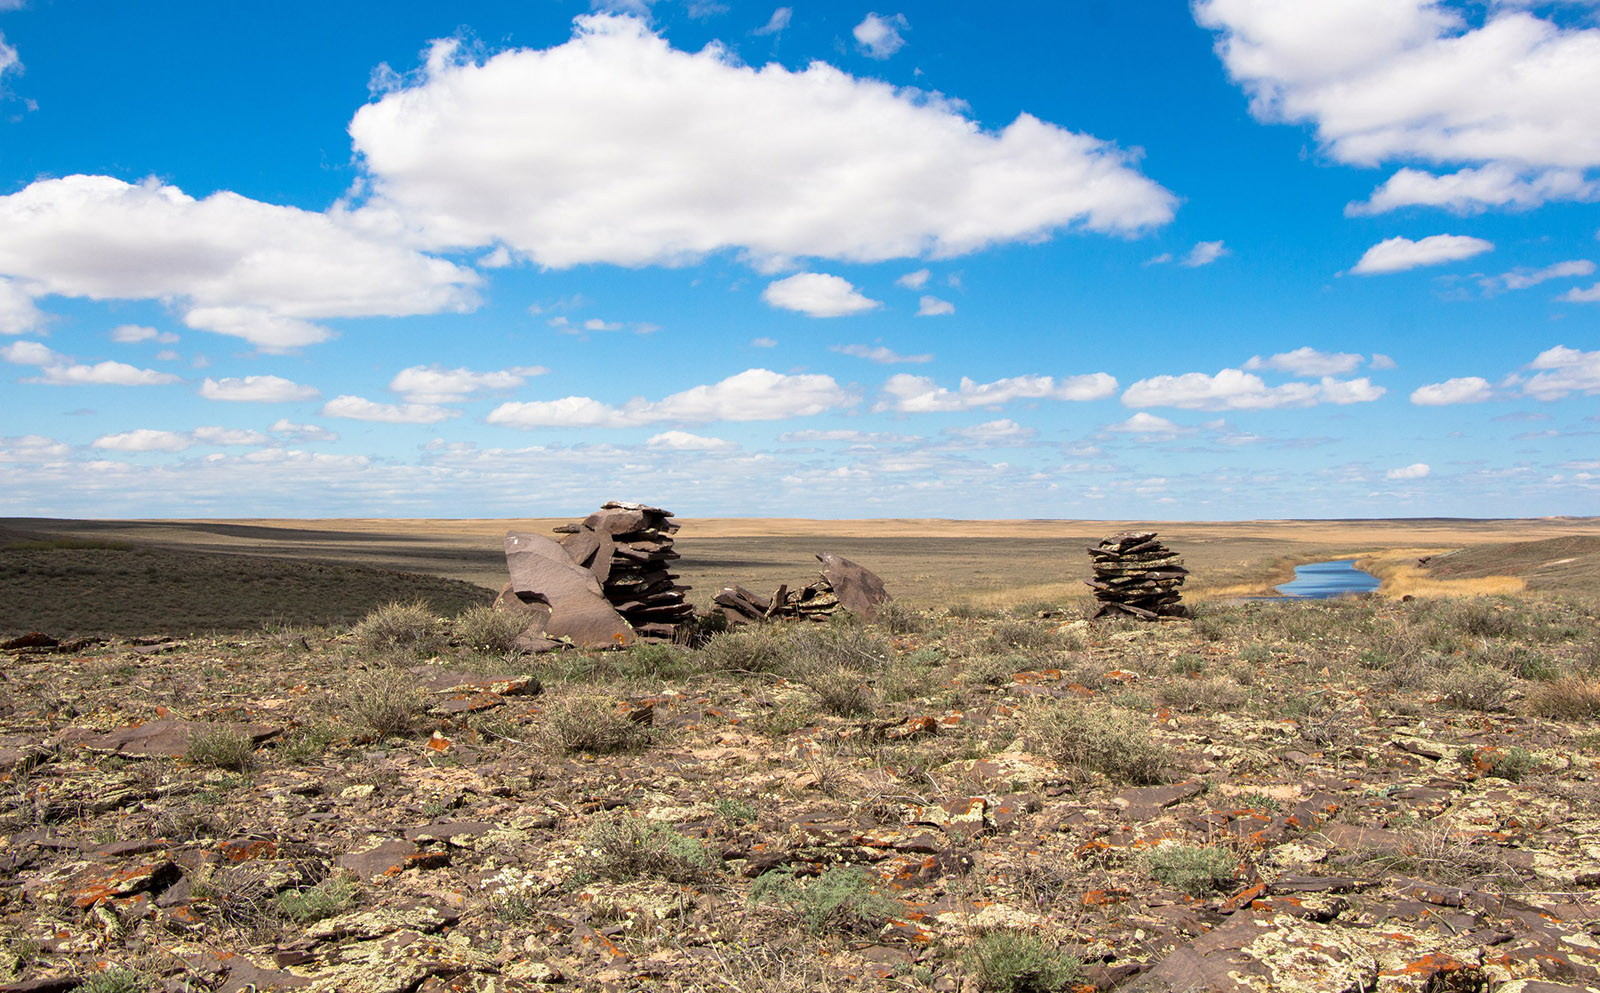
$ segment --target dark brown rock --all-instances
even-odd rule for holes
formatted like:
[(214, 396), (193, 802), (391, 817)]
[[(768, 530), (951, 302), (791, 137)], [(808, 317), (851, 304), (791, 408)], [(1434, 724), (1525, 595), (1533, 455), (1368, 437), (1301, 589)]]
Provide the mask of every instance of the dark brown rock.
[(880, 605), (892, 600), (880, 577), (851, 560), (829, 553), (820, 553), (815, 556), (823, 564), (822, 575), (844, 608), (866, 619), (874, 619)]
[(548, 601), (551, 615), (544, 632), (552, 638), (566, 638), (583, 648), (624, 647), (635, 641), (635, 633), (604, 597), (599, 582), (591, 572), (575, 563), (560, 544), (542, 536), (512, 532), (505, 539), (506, 556), (513, 591), (518, 594), (534, 594)]

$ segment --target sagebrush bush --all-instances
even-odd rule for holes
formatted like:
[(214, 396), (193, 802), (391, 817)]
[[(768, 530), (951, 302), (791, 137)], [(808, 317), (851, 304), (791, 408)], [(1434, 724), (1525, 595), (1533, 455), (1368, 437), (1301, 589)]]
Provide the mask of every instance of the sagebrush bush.
[(1529, 711), (1539, 716), (1568, 721), (1585, 721), (1600, 717), (1600, 682), (1579, 676), (1569, 675), (1535, 687), (1528, 693), (1527, 702)]
[(354, 627), (354, 635), (364, 646), (377, 651), (400, 651), (423, 652), (437, 650), (443, 643), (441, 623), (427, 604), (419, 600), (408, 603), (392, 602), (373, 610)]
[(219, 724), (211, 728), (197, 732), (188, 742), (185, 754), (186, 760), (196, 765), (245, 772), (253, 765), (255, 748), (251, 735), (241, 728)]
[(298, 924), (305, 925), (331, 917), (344, 912), (354, 905), (357, 891), (348, 881), (336, 878), (328, 878), (309, 888), (283, 891), (273, 898), (273, 906), (279, 915)]
[(1434, 687), (1445, 702), (1463, 709), (1482, 711), (1496, 710), (1504, 707), (1515, 681), (1511, 675), (1489, 664), (1477, 660), (1473, 660), (1440, 674)]
[(1160, 846), (1148, 852), (1144, 858), (1147, 871), (1158, 880), (1194, 897), (1201, 897), (1223, 888), (1233, 879), (1239, 864), (1238, 857), (1227, 849), (1211, 846), (1177, 844)]
[(1139, 785), (1161, 783), (1165, 768), (1170, 764), (1168, 749), (1155, 739), (1149, 721), (1125, 710), (1100, 704), (1090, 705), (1075, 701), (1039, 704), (1025, 715), (1024, 736), (1043, 753), (1060, 762), (1099, 772), (1116, 782)]
[(428, 700), (409, 677), (397, 675), (378, 675), (355, 681), (348, 685), (343, 694), (344, 707), (353, 723), (381, 737), (404, 735), (416, 728), (426, 712)]
[(605, 754), (640, 750), (650, 743), (648, 730), (635, 721), (612, 700), (593, 696), (572, 695), (558, 698), (547, 705), (538, 730), (546, 744), (554, 750), (568, 754), (583, 753)]
[(895, 602), (889, 602), (879, 606), (875, 624), (892, 634), (903, 634), (920, 633), (928, 630), (932, 625), (932, 619), (925, 613)]
[(674, 679), (686, 677), (700, 671), (702, 662), (702, 653), (697, 653), (683, 647), (667, 644), (641, 643), (633, 645), (614, 660), (617, 670), (624, 677), (638, 679)]
[(142, 972), (114, 966), (85, 978), (81, 984), (76, 987), (78, 993), (148, 993), (158, 988), (155, 979)]
[(512, 652), (518, 639), (527, 631), (533, 620), (530, 615), (480, 605), (467, 608), (455, 618), (453, 626), (455, 638), (467, 647), (482, 654)]
[(715, 873), (716, 863), (713, 856), (699, 840), (685, 836), (670, 826), (631, 813), (617, 812), (600, 817), (585, 830), (580, 840), (580, 868), (596, 878), (622, 882), (646, 878), (656, 878), (682, 884), (704, 881)]
[(988, 932), (975, 938), (963, 952), (962, 959), (981, 993), (1056, 993), (1074, 988), (1082, 976), (1081, 962), (1075, 957), (1056, 947), (1038, 934), (1006, 930)]
[(794, 673), (791, 678), (817, 694), (819, 707), (828, 714), (845, 717), (866, 715), (874, 711), (878, 696), (859, 671), (842, 666), (815, 666), (805, 671)]
[(700, 651), (706, 668), (713, 671), (734, 672), (767, 673), (779, 671), (789, 663), (791, 655), (789, 642), (780, 628), (748, 625), (743, 628), (712, 636)]
[(754, 905), (778, 905), (799, 914), (808, 930), (815, 934), (834, 932), (853, 934), (875, 934), (902, 909), (899, 903), (881, 893), (871, 878), (861, 870), (837, 866), (806, 882), (795, 879), (792, 869), (771, 871), (760, 876), (751, 887), (749, 900)]

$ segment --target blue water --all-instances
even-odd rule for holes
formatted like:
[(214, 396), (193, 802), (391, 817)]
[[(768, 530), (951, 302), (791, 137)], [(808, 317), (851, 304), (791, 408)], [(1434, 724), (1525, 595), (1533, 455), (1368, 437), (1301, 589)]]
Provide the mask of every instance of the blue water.
[(1355, 567), (1355, 560), (1338, 560), (1295, 566), (1295, 580), (1275, 588), (1287, 598), (1306, 599), (1329, 598), (1347, 594), (1372, 592), (1380, 586), (1380, 579)]

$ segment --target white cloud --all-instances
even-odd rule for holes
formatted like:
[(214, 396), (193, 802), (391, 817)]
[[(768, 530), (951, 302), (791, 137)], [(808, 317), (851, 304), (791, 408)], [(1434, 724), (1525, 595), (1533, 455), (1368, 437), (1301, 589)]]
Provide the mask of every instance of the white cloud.
[(1480, 377), (1458, 377), (1439, 383), (1425, 385), (1413, 391), (1409, 398), (1412, 404), (1422, 406), (1438, 406), (1482, 402), (1492, 399), (1493, 391), (1488, 381)]
[(930, 354), (902, 355), (884, 346), (870, 346), (857, 344), (829, 346), (831, 351), (883, 364), (914, 363), (927, 363), (934, 357)]
[(756, 35), (767, 35), (780, 33), (788, 26), (792, 18), (792, 8), (784, 6), (776, 8), (771, 15), (765, 25), (751, 32)]
[(1491, 242), (1475, 237), (1451, 235), (1433, 235), (1414, 241), (1404, 237), (1391, 237), (1369, 248), (1352, 269), (1352, 273), (1365, 275), (1396, 272), (1420, 267), (1437, 265), (1467, 259), (1492, 250), (1494, 246)]
[(810, 416), (853, 403), (856, 399), (827, 375), (784, 375), (764, 369), (750, 369), (710, 385), (697, 386), (653, 402), (638, 397), (619, 408), (588, 397), (571, 396), (553, 401), (510, 402), (500, 405), (486, 417), (489, 423), (523, 428), (544, 427), (630, 427), (663, 422), (704, 423), (715, 421), (758, 421)]
[(920, 296), (919, 308), (915, 316), (941, 316), (953, 314), (955, 310), (954, 303), (929, 295)]
[(476, 65), (455, 42), (436, 42), (417, 82), (360, 109), (348, 128), (371, 179), (373, 198), (359, 213), (377, 227), (417, 234), (435, 247), (471, 247), (500, 242), (542, 267), (563, 268), (595, 261), (631, 265), (684, 263), (723, 249), (743, 249), (748, 257), (821, 258), (866, 261), (972, 252), (996, 243), (1034, 240), (1069, 227), (1126, 234), (1168, 221), (1176, 204), (1172, 195), (1134, 170), (1131, 156), (1114, 145), (1023, 115), (998, 133), (982, 130), (952, 100), (855, 77), (818, 61), (796, 73), (776, 63), (753, 69), (715, 43), (697, 53), (676, 51), (638, 19), (579, 17), (574, 39), (548, 50), (509, 50)]
[(17, 51), (15, 47), (5, 42), (4, 36), (0, 33), (0, 76), (4, 76), (7, 72), (20, 71), (21, 65)]
[(155, 328), (137, 325), (121, 325), (110, 330), (109, 337), (113, 342), (129, 344), (152, 341), (162, 344), (174, 344), (180, 340), (177, 334), (170, 332), (162, 332)]
[(762, 299), (771, 306), (802, 312), (813, 317), (836, 317), (859, 313), (877, 308), (881, 304), (864, 296), (848, 281), (840, 277), (828, 274), (804, 272), (770, 283), (762, 293)]
[(1339, 161), (1368, 165), (1395, 159), (1418, 159), (1444, 163), (1501, 163), (1516, 170), (1583, 169), (1600, 165), (1600, 59), (1600, 29), (1564, 27), (1521, 10), (1496, 8), (1475, 27), (1457, 8), (1428, 0), (1200, 0), (1195, 7), (1197, 21), (1219, 32), (1218, 51), (1230, 74), (1251, 94), (1253, 112), (1262, 120), (1312, 123), (1324, 148)]
[(469, 269), (416, 252), (386, 234), (359, 231), (344, 215), (317, 213), (255, 201), (224, 190), (200, 201), (153, 181), (135, 185), (105, 176), (78, 175), (34, 182), (18, 192), (0, 198), (0, 273), (27, 281), (31, 292), (88, 298), (176, 300), (189, 311), (188, 325), (243, 337), (264, 348), (288, 348), (327, 338), (328, 331), (306, 323), (305, 318), (409, 315), (471, 308), (480, 277)]
[(769, 337), (756, 337), (750, 343), (751, 347), (766, 348), (772, 348), (777, 346), (777, 340)]
[(72, 386), (81, 385), (105, 385), (138, 386), (163, 385), (178, 382), (179, 376), (148, 369), (143, 369), (124, 363), (112, 361), (103, 361), (92, 365), (64, 363), (44, 366), (40, 376), (26, 380), (31, 383)]
[(422, 404), (440, 404), (460, 401), (479, 391), (495, 391), (512, 389), (524, 385), (528, 378), (548, 373), (548, 369), (541, 366), (514, 367), (505, 370), (477, 372), (465, 368), (447, 369), (436, 366), (410, 366), (396, 374), (388, 385), (389, 390), (403, 395), (408, 402)]
[(257, 431), (246, 429), (232, 429), (219, 426), (204, 426), (195, 428), (189, 435), (194, 444), (222, 446), (264, 446), (272, 443), (272, 439), (267, 435)]
[(251, 375), (240, 378), (206, 379), (202, 382), (199, 392), (204, 399), (218, 401), (275, 403), (310, 400), (319, 396), (319, 391), (312, 387), (295, 383), (287, 379), (272, 375)]
[(53, 462), (66, 458), (71, 452), (71, 446), (48, 437), (36, 435), (26, 435), (13, 437), (0, 437), (0, 463), (24, 463)]
[(931, 274), (929, 269), (923, 268), (905, 274), (896, 280), (896, 284), (904, 288), (912, 290), (919, 290), (927, 283)]
[(1600, 302), (1600, 282), (1588, 288), (1574, 288), (1561, 295), (1557, 299), (1564, 302), (1585, 303)]
[(1230, 254), (1223, 241), (1199, 241), (1182, 261), (1181, 265), (1192, 268), (1206, 266), (1229, 254)]
[(1122, 433), (1141, 434), (1159, 434), (1170, 435), (1179, 433), (1181, 429), (1177, 424), (1165, 418), (1141, 411), (1134, 414), (1124, 421), (1111, 426), (1109, 430)]
[(1346, 214), (1350, 216), (1374, 215), (1408, 206), (1423, 206), (1447, 209), (1460, 214), (1476, 213), (1495, 208), (1530, 209), (1550, 201), (1589, 201), (1600, 197), (1600, 184), (1587, 179), (1581, 171), (1572, 169), (1554, 169), (1526, 172), (1514, 166), (1496, 163), (1476, 168), (1469, 167), (1450, 174), (1437, 175), (1413, 168), (1402, 168), (1376, 189), (1367, 201), (1347, 204)]
[(1370, 357), (1369, 364), (1370, 368), (1377, 370), (1391, 370), (1397, 368), (1397, 364), (1394, 359), (1385, 354), (1379, 353), (1375, 353)]
[(191, 439), (185, 434), (168, 431), (142, 428), (126, 432), (102, 436), (92, 441), (92, 447), (115, 451), (130, 452), (149, 452), (153, 451), (172, 452), (183, 451), (192, 445)]
[(874, 12), (868, 14), (853, 30), (853, 35), (862, 52), (872, 59), (888, 59), (906, 44), (899, 31), (909, 29), (909, 23), (902, 13), (885, 17)]
[(1578, 259), (1560, 262), (1538, 269), (1519, 268), (1495, 277), (1486, 277), (1480, 280), (1487, 293), (1502, 290), (1519, 290), (1529, 288), (1550, 280), (1585, 276), (1594, 273), (1596, 266), (1590, 260)]
[(335, 433), (317, 425), (296, 423), (282, 417), (269, 428), (272, 433), (290, 441), (310, 442), (325, 441), (337, 441), (339, 436)]
[(1018, 424), (1009, 418), (990, 421), (966, 427), (949, 427), (942, 430), (941, 434), (977, 444), (986, 445), (1015, 443), (1031, 439), (1037, 435), (1036, 429)]
[(1385, 474), (1385, 478), (1389, 480), (1413, 480), (1427, 477), (1431, 471), (1430, 465), (1423, 463), (1416, 463), (1407, 466), (1388, 470)]
[(1538, 354), (1529, 367), (1539, 371), (1523, 385), (1523, 392), (1540, 400), (1556, 400), (1577, 392), (1593, 395), (1600, 394), (1600, 350), (1586, 352), (1559, 345)]
[(1246, 410), (1312, 406), (1321, 403), (1346, 404), (1375, 401), (1387, 391), (1364, 378), (1343, 381), (1324, 376), (1318, 383), (1292, 382), (1269, 388), (1259, 376), (1237, 369), (1224, 369), (1213, 375), (1196, 372), (1179, 375), (1161, 375), (1137, 381), (1124, 392), (1121, 402), (1130, 407), (1168, 406), (1189, 409), (1214, 410)]
[(806, 429), (781, 434), (777, 440), (786, 443), (828, 442), (845, 442), (857, 444), (904, 443), (922, 441), (922, 436), (890, 433), (871, 432), (849, 429)]
[(710, 452), (735, 450), (739, 447), (737, 443), (722, 439), (697, 435), (679, 430), (670, 430), (653, 436), (647, 440), (646, 447), (659, 450), (680, 451), (695, 451)]
[(425, 424), (436, 423), (460, 415), (458, 411), (427, 403), (386, 404), (351, 395), (339, 395), (325, 403), (321, 410), (322, 416), (328, 416), (374, 422), (402, 424)]
[(59, 357), (51, 349), (39, 342), (22, 340), (0, 348), (0, 357), (11, 364), (42, 366), (57, 362)]
[(1260, 356), (1254, 356), (1242, 366), (1247, 370), (1271, 369), (1301, 376), (1330, 376), (1346, 374), (1359, 367), (1363, 360), (1361, 355), (1350, 353), (1324, 353), (1305, 345), (1289, 352), (1276, 354), (1264, 359)]
[(44, 323), (44, 315), (38, 309), (29, 295), (13, 282), (0, 277), (0, 334), (12, 335), (27, 333), (37, 329)]
[(878, 404), (876, 409), (915, 413), (958, 411), (999, 406), (1021, 399), (1054, 399), (1066, 401), (1088, 401), (1102, 399), (1113, 394), (1118, 386), (1115, 378), (1103, 372), (1056, 379), (1043, 375), (1023, 375), (980, 384), (964, 376), (955, 391), (938, 386), (931, 378), (902, 373), (889, 377), (883, 388), (888, 398)]

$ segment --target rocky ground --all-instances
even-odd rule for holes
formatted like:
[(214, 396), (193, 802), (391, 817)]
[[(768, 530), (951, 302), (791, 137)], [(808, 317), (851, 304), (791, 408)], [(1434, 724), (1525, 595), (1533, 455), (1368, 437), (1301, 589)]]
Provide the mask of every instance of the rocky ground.
[(495, 649), (505, 635), (480, 613), (445, 623), (398, 613), (345, 631), (287, 630), (149, 644), (115, 641), (8, 649), (0, 683), (0, 990), (171, 991), (722, 990), (1271, 990), (1549, 993), (1600, 989), (1600, 637), (1593, 603), (1554, 600), (1364, 601), (1205, 606), (1194, 621), (1093, 623), (1034, 604), (1008, 612), (888, 610), (873, 626), (838, 621), (720, 634), (698, 651), (641, 645), (625, 652), (518, 657)]

